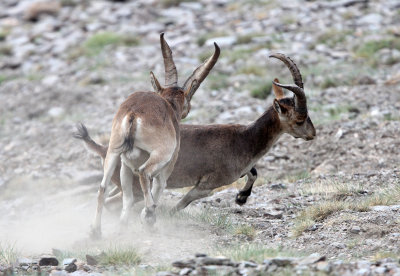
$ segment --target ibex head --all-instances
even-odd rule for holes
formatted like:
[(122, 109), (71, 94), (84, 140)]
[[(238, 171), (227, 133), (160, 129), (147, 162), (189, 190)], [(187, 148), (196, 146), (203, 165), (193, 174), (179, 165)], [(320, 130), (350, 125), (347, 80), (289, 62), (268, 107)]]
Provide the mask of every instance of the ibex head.
[[(312, 140), (316, 135), (316, 131), (308, 114), (307, 107), (307, 103), (302, 80), (302, 77), (299, 70), (294, 62), (288, 57), (282, 54), (277, 53), (269, 56), (281, 60), (290, 70), (295, 85), (286, 85), (280, 84), (278, 79), (273, 80), (273, 89), (275, 96), (274, 103), (273, 105), (279, 116), (281, 123), (285, 132), (296, 138), (301, 138), (305, 140)], [(294, 93), (294, 97), (285, 97), (282, 88), (286, 88)]]
[(166, 93), (177, 90), (181, 91), (184, 95), (184, 103), (181, 118), (185, 118), (188, 114), (191, 107), (190, 102), (194, 94), (202, 82), (207, 76), (217, 61), (220, 54), (220, 49), (216, 43), (214, 43), (215, 49), (214, 54), (202, 64), (195, 69), (191, 76), (187, 79), (182, 87), (178, 87), (178, 76), (175, 64), (173, 60), (172, 53), (171, 49), (167, 43), (164, 38), (164, 33), (161, 33), (160, 38), (161, 48), (163, 56), (164, 61), (165, 75), (165, 87), (161, 86), (159, 82), (153, 73), (153, 72), (150, 73), (151, 77), (151, 81), (152, 85), (156, 92), (161, 94)]

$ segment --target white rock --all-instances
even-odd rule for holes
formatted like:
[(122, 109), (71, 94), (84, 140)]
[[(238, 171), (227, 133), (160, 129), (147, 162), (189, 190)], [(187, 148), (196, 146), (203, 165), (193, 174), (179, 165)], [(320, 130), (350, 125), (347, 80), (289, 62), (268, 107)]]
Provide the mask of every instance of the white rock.
[(61, 116), (65, 112), (64, 108), (60, 107), (53, 107), (49, 109), (47, 113), (48, 113), (49, 116), (53, 117), (57, 117)]
[(226, 37), (216, 37), (208, 39), (205, 43), (206, 46), (212, 46), (214, 43), (215, 42), (221, 47), (231, 46), (235, 44), (237, 42), (237, 38), (234, 36), (230, 36)]
[(42, 83), (42, 84), (49, 87), (53, 86), (59, 81), (59, 77), (56, 75), (50, 75), (43, 78)]

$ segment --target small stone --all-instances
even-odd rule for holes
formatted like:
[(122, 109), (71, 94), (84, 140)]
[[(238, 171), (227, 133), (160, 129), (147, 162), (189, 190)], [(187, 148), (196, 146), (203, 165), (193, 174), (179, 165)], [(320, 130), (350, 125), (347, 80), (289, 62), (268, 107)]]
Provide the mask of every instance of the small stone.
[(361, 228), (358, 226), (353, 226), (350, 230), (351, 233), (356, 234), (360, 233), (361, 232)]
[(356, 81), (357, 84), (362, 85), (371, 85), (376, 84), (376, 81), (374, 79), (369, 76), (363, 76), (359, 77)]
[(196, 262), (200, 265), (230, 265), (231, 263), (230, 259), (222, 256), (218, 257), (208, 257), (200, 258), (196, 259)]
[(330, 245), (333, 247), (339, 249), (343, 249), (346, 247), (343, 243), (335, 242), (334, 242)]
[(86, 257), (86, 261), (88, 265), (97, 265), (98, 263), (98, 261), (96, 257), (92, 256), (87, 254)]
[(385, 267), (377, 267), (374, 272), (379, 275), (384, 275), (388, 272), (389, 272), (387, 268)]
[(194, 268), (195, 266), (195, 261), (191, 259), (192, 260), (180, 261), (176, 261), (172, 263), (173, 268), (174, 267), (181, 268)]
[(308, 265), (323, 261), (327, 258), (324, 256), (322, 256), (318, 253), (314, 253), (306, 257), (299, 262), (300, 265)]
[(50, 75), (42, 79), (42, 84), (46, 86), (51, 87), (55, 85), (55, 84), (59, 82), (59, 77), (56, 75)]
[(196, 258), (201, 257), (207, 257), (207, 254), (203, 253), (196, 253), (195, 256)]
[(32, 264), (33, 262), (33, 260), (32, 259), (21, 257), (23, 258), (18, 258), (17, 261), (18, 265), (21, 266), (28, 266)]
[(277, 219), (281, 219), (283, 216), (283, 211), (270, 211), (263, 214), (264, 219), (265, 218)]
[(356, 273), (355, 275), (362, 275), (362, 276), (366, 275), (370, 275), (370, 270), (366, 268), (361, 268), (363, 269), (359, 269)]
[(64, 266), (67, 265), (72, 264), (70, 263), (74, 263), (78, 260), (75, 258), (67, 258), (62, 260), (64, 261), (62, 262)]
[(25, 11), (24, 15), (24, 19), (27, 20), (34, 21), (39, 19), (40, 15), (44, 14), (48, 14), (55, 15), (60, 11), (61, 7), (60, 3), (56, 1), (37, 1), (28, 6), (28, 7)]
[(318, 262), (316, 266), (316, 269), (320, 271), (329, 272), (331, 268), (329, 263), (325, 261), (320, 261), (322, 262)]
[(293, 265), (295, 259), (293, 258), (278, 257), (276, 258), (271, 259), (271, 263), (277, 265), (279, 267), (283, 267)]
[(286, 189), (287, 188), (285, 184), (281, 183), (273, 183), (275, 184), (271, 184), (270, 188), (274, 190)]
[(370, 207), (371, 209), (371, 210), (379, 212), (386, 212), (390, 210), (390, 207), (388, 206), (382, 206), (379, 205)]
[(246, 261), (242, 261), (241, 263), (240, 261), (239, 268), (253, 268), (258, 266), (257, 264), (252, 262)]
[(68, 274), (68, 272), (64, 270), (53, 270), (50, 272), (50, 276), (67, 276)]
[(307, 231), (315, 231), (322, 227), (324, 225), (320, 224), (314, 224), (308, 228), (307, 227)]
[(71, 263), (67, 265), (66, 265), (64, 269), (66, 269), (64, 270), (70, 273), (75, 272), (77, 269), (77, 265), (75, 263)]
[(183, 268), (179, 273), (179, 275), (189, 275), (192, 271), (194, 269), (188, 268)]
[(53, 107), (49, 109), (47, 113), (48, 113), (48, 115), (54, 118), (57, 117), (61, 116), (61, 115), (65, 113), (64, 108), (60, 107)]
[(39, 261), (39, 266), (58, 266), (59, 263), (57, 259), (55, 258), (57, 257), (51, 256), (42, 256), (40, 260)]
[(165, 271), (160, 271), (155, 274), (157, 276), (176, 276), (177, 274), (171, 272)]

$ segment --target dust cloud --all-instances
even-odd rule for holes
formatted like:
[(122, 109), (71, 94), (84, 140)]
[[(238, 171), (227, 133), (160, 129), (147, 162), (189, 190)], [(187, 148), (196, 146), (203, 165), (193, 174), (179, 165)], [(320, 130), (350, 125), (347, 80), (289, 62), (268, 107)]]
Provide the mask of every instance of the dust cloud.
[(35, 179), (21, 176), (8, 183), (0, 189), (0, 244), (11, 244), (21, 253), (18, 255), (25, 257), (51, 253), (54, 247), (63, 251), (99, 252), (111, 246), (136, 248), (144, 262), (153, 264), (168, 263), (174, 259), (200, 252), (209, 252), (212, 247), (212, 239), (200, 225), (189, 221), (181, 220), (174, 220), (158, 215), (155, 229), (150, 231), (141, 225), (139, 216), (142, 206), (139, 202), (134, 208), (128, 229), (121, 233), (118, 222), (119, 213), (103, 210), (102, 225), (103, 238), (99, 241), (93, 241), (89, 239), (89, 230), (96, 206), (96, 197), (97, 185), (82, 185), (69, 180)]

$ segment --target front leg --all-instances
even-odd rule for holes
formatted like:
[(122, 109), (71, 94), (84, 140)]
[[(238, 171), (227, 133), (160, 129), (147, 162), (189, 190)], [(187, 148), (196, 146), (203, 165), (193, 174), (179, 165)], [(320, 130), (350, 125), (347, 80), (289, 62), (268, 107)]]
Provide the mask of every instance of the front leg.
[(254, 166), (250, 171), (246, 173), (246, 174), (248, 178), (245, 187), (241, 190), (239, 192), (236, 196), (235, 201), (238, 205), (242, 205), (246, 203), (247, 199), (251, 194), (254, 182), (256, 181), (257, 177), (257, 171)]
[(201, 188), (201, 184), (197, 185), (190, 190), (178, 203), (171, 211), (173, 213), (181, 210), (185, 208), (192, 202), (195, 200), (206, 197), (211, 193), (212, 189), (203, 189)]

